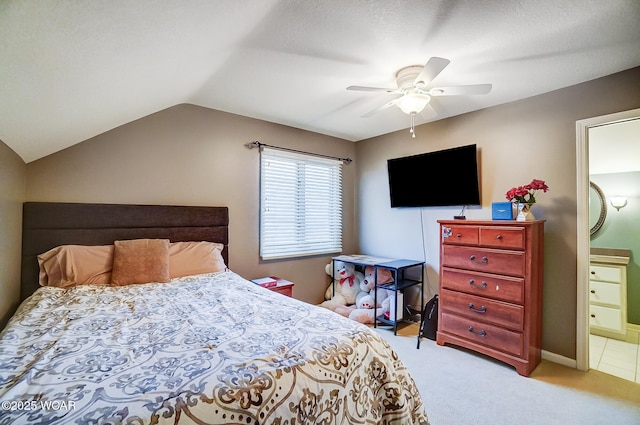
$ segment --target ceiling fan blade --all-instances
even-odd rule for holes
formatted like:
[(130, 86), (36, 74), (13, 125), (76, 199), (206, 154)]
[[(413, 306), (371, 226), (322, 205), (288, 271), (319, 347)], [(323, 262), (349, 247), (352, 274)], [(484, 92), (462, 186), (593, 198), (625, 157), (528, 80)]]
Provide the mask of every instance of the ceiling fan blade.
[(431, 103), (430, 103), (425, 106), (425, 108), (419, 113), (425, 120), (429, 120), (438, 116), (438, 114), (436, 110), (432, 105)]
[(372, 116), (390, 107), (394, 106), (397, 102), (399, 98), (398, 98), (388, 102), (380, 107), (365, 114), (360, 117), (363, 118), (367, 118)]
[(389, 88), (370, 87), (362, 86), (350, 86), (346, 88), (349, 90), (360, 91), (379, 92), (396, 93), (400, 93), (401, 91), (397, 89)]
[(466, 85), (443, 87), (435, 87), (429, 90), (429, 95), (434, 96), (444, 96), (467, 95), (479, 95), (488, 94), (492, 88), (492, 84), (477, 84), (475, 85)]
[(450, 62), (448, 59), (437, 57), (432, 57), (425, 65), (419, 75), (415, 78), (414, 84), (418, 87), (423, 87), (431, 83), (432, 81)]

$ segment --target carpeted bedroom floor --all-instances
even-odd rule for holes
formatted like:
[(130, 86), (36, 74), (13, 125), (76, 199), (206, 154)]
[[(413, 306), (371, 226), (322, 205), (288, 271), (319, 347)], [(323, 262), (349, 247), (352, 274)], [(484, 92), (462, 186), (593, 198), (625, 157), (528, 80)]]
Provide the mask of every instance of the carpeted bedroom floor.
[(431, 425), (461, 425), (472, 424), (495, 425), (640, 425), (640, 385), (632, 382), (593, 370), (583, 372), (544, 360), (528, 378), (518, 375), (514, 368), (493, 359), (464, 349), (447, 346), (441, 347), (433, 341), (422, 338), (420, 349), (416, 349), (418, 326), (411, 323), (399, 329), (397, 337), (393, 335), (393, 330), (386, 327), (379, 327), (375, 330), (388, 341), (407, 365), (419, 388), (427, 410)]

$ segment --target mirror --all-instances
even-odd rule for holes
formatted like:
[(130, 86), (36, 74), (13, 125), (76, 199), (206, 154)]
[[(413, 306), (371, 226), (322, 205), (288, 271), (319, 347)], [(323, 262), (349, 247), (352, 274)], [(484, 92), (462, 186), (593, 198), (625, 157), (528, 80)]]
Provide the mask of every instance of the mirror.
[(590, 182), (589, 199), (589, 217), (590, 235), (594, 235), (603, 225), (607, 214), (607, 208), (605, 196), (599, 186), (592, 182)]

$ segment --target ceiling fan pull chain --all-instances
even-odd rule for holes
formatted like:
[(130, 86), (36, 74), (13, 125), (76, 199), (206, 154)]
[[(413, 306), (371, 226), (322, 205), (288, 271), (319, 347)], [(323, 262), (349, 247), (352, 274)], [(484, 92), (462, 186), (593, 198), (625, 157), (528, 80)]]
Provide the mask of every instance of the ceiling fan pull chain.
[(411, 113), (410, 118), (411, 116), (411, 125), (410, 132), (412, 136), (412, 138), (413, 138), (417, 137), (415, 135), (414, 123), (415, 125), (415, 113)]

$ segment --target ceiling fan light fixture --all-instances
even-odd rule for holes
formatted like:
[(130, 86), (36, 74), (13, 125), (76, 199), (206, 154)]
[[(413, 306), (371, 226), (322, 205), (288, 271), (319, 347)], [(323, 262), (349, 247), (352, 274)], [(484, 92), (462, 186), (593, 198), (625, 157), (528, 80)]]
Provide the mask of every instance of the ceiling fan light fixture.
[(429, 95), (417, 93), (408, 93), (398, 99), (397, 104), (400, 109), (405, 113), (409, 115), (420, 113), (426, 106), (430, 101), (431, 97)]
[[(476, 84), (472, 85), (439, 87), (428, 89), (433, 81), (450, 63), (448, 59), (437, 57), (431, 57), (424, 66), (414, 65), (401, 68), (396, 74), (396, 88), (389, 88), (358, 86), (349, 86), (346, 90), (394, 93), (402, 95), (361, 117), (367, 118), (394, 105), (399, 107), (405, 114), (410, 115), (411, 121), (410, 134), (415, 139), (415, 118), (418, 113), (422, 112), (431, 101), (431, 97), (488, 94), (491, 90), (492, 84)], [(437, 115), (435, 111), (431, 109), (431, 115)]]

